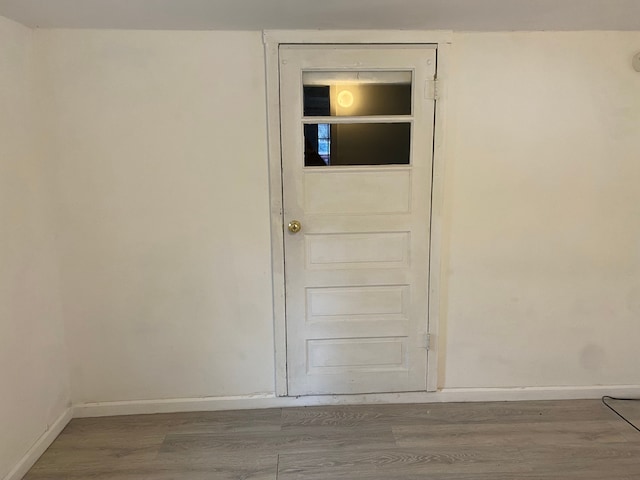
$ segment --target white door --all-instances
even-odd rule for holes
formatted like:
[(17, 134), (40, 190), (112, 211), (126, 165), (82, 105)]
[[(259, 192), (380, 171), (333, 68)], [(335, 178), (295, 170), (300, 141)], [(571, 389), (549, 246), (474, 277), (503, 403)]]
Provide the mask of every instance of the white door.
[(293, 45), (280, 47), (280, 74), (285, 250), (288, 395), (368, 393), (426, 390), (427, 357), (429, 238), (434, 109), (433, 88), (436, 60), (435, 46), (299, 46)]

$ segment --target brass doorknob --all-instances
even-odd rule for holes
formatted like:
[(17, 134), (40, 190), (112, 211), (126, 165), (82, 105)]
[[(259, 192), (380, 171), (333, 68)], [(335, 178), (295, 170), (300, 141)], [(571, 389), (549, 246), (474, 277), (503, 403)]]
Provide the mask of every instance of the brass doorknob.
[(288, 225), (288, 229), (291, 233), (295, 234), (299, 232), (300, 231), (302, 227), (300, 222), (296, 220), (291, 220)]

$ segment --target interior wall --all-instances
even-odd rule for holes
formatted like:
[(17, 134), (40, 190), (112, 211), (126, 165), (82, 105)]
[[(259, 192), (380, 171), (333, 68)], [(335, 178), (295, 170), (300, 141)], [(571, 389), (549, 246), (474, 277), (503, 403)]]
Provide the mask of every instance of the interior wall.
[[(78, 403), (209, 396), (231, 396), (274, 391), (274, 383), (264, 65), (261, 37), (258, 32), (144, 32), (55, 30), (38, 32), (45, 54), (52, 113), (52, 149), (64, 287), (64, 308), (71, 353), (74, 402)], [(558, 33), (454, 33), (450, 77), (446, 80), (447, 108), (442, 274), (441, 388), (639, 384), (635, 340), (640, 333), (640, 241), (637, 140), (640, 136), (640, 76), (629, 67), (632, 54), (640, 48), (640, 34), (608, 32)]]
[(39, 31), (45, 53), (53, 112), (55, 177), (64, 287), (64, 309), (71, 354), (74, 402), (86, 402), (243, 395), (274, 391), (274, 366), (264, 59), (260, 32), (62, 31)]
[(37, 72), (37, 50), (32, 31), (0, 16), (0, 223), (2, 231), (0, 244), (0, 478), (4, 478), (34, 444), (65, 411), (70, 403), (69, 375), (60, 306), (59, 274), (56, 256), (52, 214), (49, 208), (48, 189), (43, 173), (44, 156), (39, 104), (41, 92)]
[(444, 260), (446, 352), (442, 383), (446, 387), (493, 387), (640, 384), (637, 340), (640, 336), (640, 149), (640, 75), (631, 68), (631, 58), (640, 48), (640, 33), (594, 32), (572, 33), (459, 33), (454, 35), (451, 80), (446, 87), (450, 98), (447, 138), (450, 149), (446, 161), (446, 254)]

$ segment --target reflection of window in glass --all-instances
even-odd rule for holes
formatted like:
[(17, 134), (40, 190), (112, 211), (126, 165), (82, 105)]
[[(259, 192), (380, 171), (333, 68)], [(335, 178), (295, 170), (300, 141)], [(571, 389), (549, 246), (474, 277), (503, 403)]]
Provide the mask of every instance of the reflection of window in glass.
[(410, 165), (410, 154), (411, 122), (398, 122), (396, 123), (375, 123), (305, 124), (305, 166), (392, 165)]
[(330, 148), (331, 144), (330, 125), (328, 124), (318, 124), (318, 153), (323, 160), (324, 160), (325, 164), (330, 165)]
[[(330, 127), (322, 131), (323, 135), (320, 139), (320, 126), (323, 124), (306, 124), (304, 127), (304, 162), (305, 166), (325, 166), (329, 165), (330, 151)], [(326, 147), (326, 157), (319, 153), (321, 149), (324, 151)]]

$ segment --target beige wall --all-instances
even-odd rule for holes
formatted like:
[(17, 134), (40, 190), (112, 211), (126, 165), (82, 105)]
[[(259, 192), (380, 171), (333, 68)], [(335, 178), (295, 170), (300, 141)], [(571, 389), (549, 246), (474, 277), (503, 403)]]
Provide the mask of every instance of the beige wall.
[(631, 68), (631, 58), (640, 48), (640, 33), (511, 33), (454, 35), (449, 134), (445, 197), (448, 252), (444, 260), (446, 293), (447, 348), (443, 384), (448, 387), (476, 387), (640, 384), (637, 341), (640, 336), (640, 103), (640, 75)]
[(46, 50), (48, 76), (55, 119), (51, 127), (56, 139), (54, 164), (63, 272), (65, 280), (65, 315), (72, 360), (73, 396), (75, 402), (241, 395), (274, 391), (274, 376), (265, 90), (262, 42), (260, 32), (213, 33), (73, 31), (43, 31), (39, 37)]
[(44, 151), (38, 119), (39, 89), (37, 79), (36, 49), (31, 31), (0, 16), (0, 223), (1, 227), (0, 242), (0, 478), (4, 478), (37, 440), (66, 409), (70, 400), (68, 372), (59, 299), (59, 283), (52, 222), (47, 189), (43, 176)]
[[(264, 77), (261, 39), (259, 33), (226, 33), (43, 31), (55, 111), (56, 167), (65, 282), (66, 316), (73, 361), (74, 397), (75, 402), (251, 394), (273, 391), (273, 360)], [(639, 384), (634, 339), (638, 338), (640, 301), (638, 242), (639, 173), (635, 155), (640, 126), (639, 75), (630, 69), (630, 55), (640, 47), (640, 33), (546, 33), (454, 34), (448, 110), (442, 306), (445, 329), (441, 385), (448, 388), (620, 384)]]

